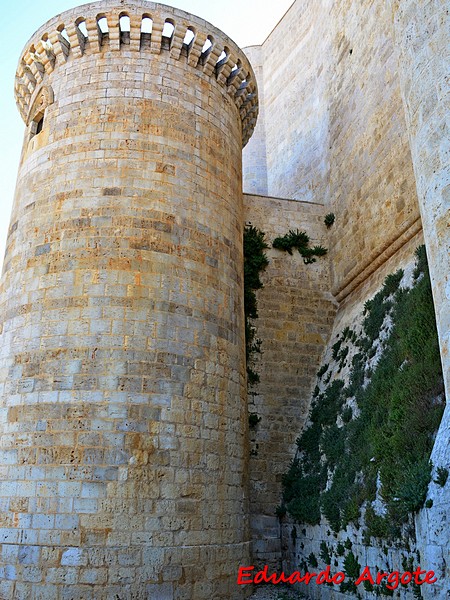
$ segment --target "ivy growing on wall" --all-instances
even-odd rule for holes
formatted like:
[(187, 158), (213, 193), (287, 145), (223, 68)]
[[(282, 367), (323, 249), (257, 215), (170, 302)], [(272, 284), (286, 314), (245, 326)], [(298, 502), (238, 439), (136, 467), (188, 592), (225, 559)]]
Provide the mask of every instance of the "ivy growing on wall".
[[(396, 538), (410, 515), (424, 506), (431, 475), (430, 455), (434, 439), (443, 411), (443, 381), (431, 289), (424, 246), (417, 250), (413, 285), (409, 290), (399, 286), (403, 276), (402, 270), (387, 277), (381, 290), (365, 304), (360, 335), (346, 327), (334, 344), (332, 364), (321, 367), (309, 417), (309, 424), (297, 441), (297, 454), (283, 480), (283, 502), (288, 512), (300, 523), (318, 524), (324, 514), (334, 531), (342, 531), (350, 522), (363, 525), (360, 510), (365, 506), (365, 541), (370, 544), (370, 537)], [(385, 507), (381, 514), (375, 513), (372, 503), (378, 495)], [(346, 366), (349, 371), (347, 377), (330, 379)], [(444, 481), (443, 473), (439, 472), (438, 477)]]
[(260, 352), (261, 340), (256, 337), (256, 328), (252, 325), (252, 320), (258, 318), (256, 291), (263, 287), (260, 277), (261, 272), (265, 270), (269, 262), (264, 251), (269, 247), (265, 240), (265, 233), (248, 223), (244, 229), (243, 250), (244, 248), (244, 301), (245, 323), (246, 364), (249, 387), (259, 382), (259, 376), (252, 366), (253, 362), (252, 360), (255, 354)]
[[(251, 224), (247, 224), (244, 229), (244, 300), (246, 353), (247, 375), (248, 385), (252, 386), (259, 382), (259, 376), (254, 367), (254, 355), (261, 352), (261, 341), (256, 335), (256, 330), (251, 320), (258, 318), (256, 291), (263, 287), (260, 275), (265, 269), (269, 263), (265, 250), (270, 248), (265, 239), (265, 233)], [(316, 257), (325, 255), (328, 250), (320, 246), (309, 247), (309, 236), (304, 232), (290, 230), (286, 235), (273, 239), (272, 247), (286, 251), (292, 255), (293, 249), (297, 249), (307, 265), (316, 261)]]

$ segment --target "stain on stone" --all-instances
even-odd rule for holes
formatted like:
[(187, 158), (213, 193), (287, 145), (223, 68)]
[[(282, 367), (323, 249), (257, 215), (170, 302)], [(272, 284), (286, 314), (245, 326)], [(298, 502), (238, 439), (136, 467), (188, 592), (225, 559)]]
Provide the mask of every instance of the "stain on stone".
[(122, 189), (118, 187), (106, 187), (108, 188), (103, 188), (102, 193), (105, 196), (117, 196), (121, 195), (122, 191)]
[(156, 165), (156, 167), (155, 171), (158, 173), (163, 173), (171, 175), (175, 175), (176, 170), (174, 165), (158, 162)]
[(41, 245), (36, 247), (35, 254), (35, 256), (38, 256), (49, 253), (51, 248), (50, 244), (48, 243)]

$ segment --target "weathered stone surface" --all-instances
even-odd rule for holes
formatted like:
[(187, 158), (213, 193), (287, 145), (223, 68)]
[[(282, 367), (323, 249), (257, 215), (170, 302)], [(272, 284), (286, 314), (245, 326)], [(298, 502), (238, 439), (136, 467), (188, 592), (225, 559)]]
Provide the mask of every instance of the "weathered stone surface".
[[(30, 39), (19, 64), (15, 89), (19, 107), (27, 126), (2, 284), (2, 332), (0, 363), (2, 401), (0, 511), (1, 568), (6, 581), (0, 593), (10, 598), (187, 599), (244, 597), (251, 591), (234, 584), (238, 566), (250, 562), (246, 476), (248, 457), (242, 289), (242, 228), (241, 149), (253, 129), (257, 108), (256, 87), (248, 60), (229, 38), (201, 19), (169, 7), (131, 0), (94, 3), (64, 13), (46, 24)], [(151, 46), (140, 28), (145, 14), (153, 19)], [(118, 24), (125, 14), (132, 19), (132, 36)], [(176, 37), (160, 36), (166, 22), (176, 26)], [(188, 27), (196, 31), (193, 44), (181, 46)], [(200, 55), (207, 36), (214, 38), (211, 52)], [(109, 33), (96, 28), (100, 17), (107, 19)], [(78, 25), (84, 21), (88, 32), (87, 40)], [(224, 48), (227, 57), (215, 67)], [(239, 60), (239, 76), (232, 70)]]
[[(295, 451), (295, 441), (306, 420), (310, 397), (321, 358), (329, 338), (336, 311), (336, 304), (330, 293), (330, 266), (327, 256), (318, 259), (315, 264), (306, 265), (297, 250), (292, 256), (280, 250), (268, 249), (269, 265), (261, 277), (264, 287), (257, 293), (259, 318), (253, 322), (262, 341), (261, 354), (256, 360), (256, 368), (261, 381), (249, 391), (249, 413), (256, 413), (261, 420), (250, 432), (250, 504), (254, 559), (258, 565), (270, 564), (273, 569), (278, 568), (281, 549), (279, 523), (274, 510), (280, 502), (281, 476), (286, 470)], [(290, 229), (306, 231), (310, 238), (310, 245), (327, 245), (327, 232), (323, 221), (326, 209), (323, 205), (257, 196), (245, 195), (245, 220), (264, 231), (269, 245), (278, 236), (284, 236)]]
[[(238, 599), (251, 591), (234, 583), (238, 565), (255, 563), (298, 568), (299, 555), (320, 552), (320, 542), (329, 539), (327, 523), (293, 536), (292, 523), (281, 529), (273, 511), (280, 500), (281, 482), (307, 414), (314, 378), (322, 356), (330, 352), (328, 340), (354, 321), (365, 301), (378, 291), (386, 275), (411, 262), (414, 249), (425, 239), (431, 271), (444, 370), (448, 379), (449, 300), (448, 5), (437, 0), (323, 0), (297, 0), (263, 44), (246, 49), (256, 71), (231, 40), (203, 20), (173, 8), (138, 0), (106, 1), (63, 13), (35, 33), (20, 58), (15, 89), (17, 104), (27, 127), (2, 281), (0, 368), (0, 528), (0, 597), (22, 599)], [(257, 333), (263, 342), (258, 368), (261, 379), (246, 408), (242, 294), (242, 229), (247, 220), (266, 232), (269, 241), (295, 227), (306, 230), (314, 242), (330, 248), (328, 256), (306, 267), (301, 258), (272, 250), (259, 299)], [(439, 584), (422, 589), (423, 595), (444, 597), (449, 586), (448, 488), (432, 483), (428, 491), (434, 505), (417, 516), (418, 549), (425, 566), (440, 573)], [(372, 567), (401, 568), (401, 550), (364, 546), (360, 531), (348, 530), (359, 560)], [(432, 453), (433, 466), (448, 466), (450, 415), (447, 409)], [(254, 136), (245, 149), (242, 170), (240, 151), (254, 129), (258, 108), (255, 73), (263, 106)], [(311, 596), (346, 597), (324, 586), (306, 590)], [(335, 225), (327, 231), (322, 220), (327, 212), (336, 213)], [(255, 412), (262, 420), (248, 433), (248, 412)], [(189, 44), (183, 43), (189, 28), (195, 36)], [(249, 527), (253, 537), (253, 560), (250, 556)], [(247, 194), (242, 204), (241, 173)]]
[[(263, 103), (254, 137), (244, 151), (244, 191), (324, 204), (324, 212), (334, 212), (337, 221), (329, 231), (330, 288), (339, 305), (333, 327), (333, 337), (353, 322), (365, 301), (377, 292), (386, 276), (411, 261), (415, 248), (425, 240), (430, 267), (443, 365), (448, 393), (449, 272), (448, 121), (449, 14), (447, 2), (413, 0), (405, 2), (373, 0), (362, 3), (351, 0), (318, 2), (296, 1), (262, 45), (245, 50), (257, 66), (256, 73)], [(448, 487), (441, 491), (433, 482), (428, 492), (434, 506), (419, 514), (416, 524), (422, 561), (442, 573), (439, 583), (422, 589), (423, 595), (444, 597), (449, 586), (448, 533)], [(266, 491), (267, 477), (262, 484), (257, 476), (252, 491), (252, 522), (258, 534), (257, 553), (263, 553), (263, 538), (274, 539), (261, 516), (270, 512), (255, 503)], [(431, 458), (435, 466), (449, 466), (449, 410), (444, 415)], [(286, 427), (286, 438), (298, 428), (308, 408), (308, 398), (294, 392), (282, 404), (297, 406), (297, 414)], [(305, 553), (318, 552), (326, 532), (321, 527), (307, 530)], [(292, 567), (298, 567), (299, 548), (289, 547), (286, 553)], [(258, 333), (264, 341), (266, 307), (261, 303)], [(305, 588), (309, 595), (340, 596), (323, 586), (316, 590)], [(283, 376), (268, 372), (263, 354), (263, 377), (277, 383)], [(293, 457), (292, 451), (272, 465), (264, 465), (273, 471)], [(276, 343), (278, 326), (269, 332), (267, 346)], [(304, 215), (304, 202), (297, 204), (299, 222)], [(300, 360), (298, 378), (308, 370)], [(272, 215), (272, 205), (266, 209), (269, 224)], [(373, 548), (372, 562), (382, 549)], [(270, 230), (263, 217), (258, 223)], [(291, 532), (287, 529), (281, 537), (288, 539)], [(275, 484), (269, 497), (277, 497)], [(283, 385), (280, 392), (287, 395), (287, 385)], [(362, 558), (363, 544), (357, 550)], [(282, 215), (284, 208), (273, 209)], [(286, 365), (280, 360), (280, 372)], [(282, 490), (278, 481), (278, 499)], [(296, 291), (302, 286), (298, 278)]]

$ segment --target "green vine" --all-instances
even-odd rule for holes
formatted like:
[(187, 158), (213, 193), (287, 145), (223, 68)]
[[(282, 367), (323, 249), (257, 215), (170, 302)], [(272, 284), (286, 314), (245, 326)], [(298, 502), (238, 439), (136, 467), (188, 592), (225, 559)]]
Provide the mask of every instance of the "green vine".
[(260, 353), (261, 340), (256, 337), (256, 328), (252, 325), (252, 320), (258, 318), (256, 291), (263, 287), (260, 277), (261, 272), (264, 271), (269, 263), (265, 251), (269, 246), (265, 241), (265, 233), (248, 223), (244, 229), (243, 245), (244, 255), (244, 301), (245, 323), (246, 365), (249, 387), (259, 382), (259, 376), (252, 366), (252, 359), (256, 353)]
[(285, 251), (292, 255), (295, 247), (303, 258), (306, 265), (316, 261), (316, 256), (323, 256), (327, 253), (327, 249), (319, 245), (312, 248), (309, 247), (309, 236), (303, 231), (295, 230), (291, 230), (283, 236), (275, 238), (272, 244), (273, 248)]

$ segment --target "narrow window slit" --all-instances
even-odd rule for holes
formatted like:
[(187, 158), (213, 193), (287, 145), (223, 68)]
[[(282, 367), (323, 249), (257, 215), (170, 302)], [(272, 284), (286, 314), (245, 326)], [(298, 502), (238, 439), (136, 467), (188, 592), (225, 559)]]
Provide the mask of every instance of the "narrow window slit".
[(82, 51), (83, 54), (88, 40), (88, 34), (86, 24), (84, 19), (80, 18), (75, 22), (76, 27), (76, 31), (81, 51)]

